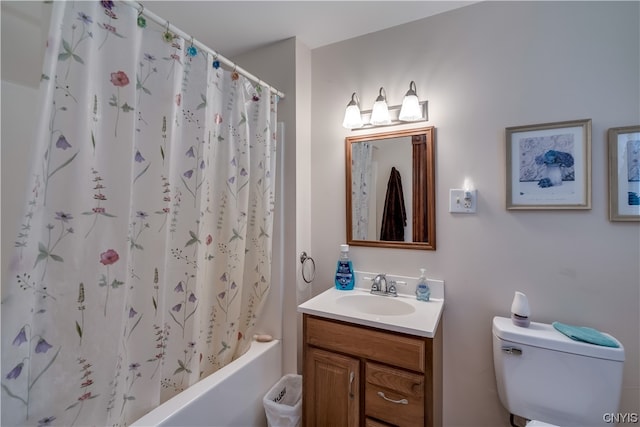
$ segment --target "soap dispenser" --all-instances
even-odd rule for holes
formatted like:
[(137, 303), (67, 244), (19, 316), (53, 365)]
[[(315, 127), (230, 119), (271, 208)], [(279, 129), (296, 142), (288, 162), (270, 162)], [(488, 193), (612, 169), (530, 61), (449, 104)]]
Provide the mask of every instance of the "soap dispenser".
[(425, 274), (426, 269), (422, 268), (420, 269), (421, 273), (416, 288), (416, 296), (417, 300), (424, 301), (429, 301), (431, 292), (429, 288)]
[(343, 243), (340, 247), (340, 257), (337, 263), (335, 278), (335, 287), (340, 290), (353, 290), (355, 283), (355, 277), (352, 263), (349, 257), (349, 246)]

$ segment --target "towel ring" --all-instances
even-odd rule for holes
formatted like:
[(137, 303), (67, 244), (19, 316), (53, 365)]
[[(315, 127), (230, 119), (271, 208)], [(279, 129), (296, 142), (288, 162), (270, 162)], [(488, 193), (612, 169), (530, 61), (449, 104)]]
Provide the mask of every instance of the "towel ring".
[[(308, 284), (312, 283), (315, 277), (315, 272), (316, 268), (315, 266), (315, 262), (312, 258), (308, 256), (306, 252), (303, 251), (300, 256), (300, 261), (302, 265), (301, 271), (303, 280)], [(305, 273), (305, 265), (307, 261), (310, 261), (311, 263), (312, 268), (311, 273), (311, 277), (312, 278), (308, 279)]]

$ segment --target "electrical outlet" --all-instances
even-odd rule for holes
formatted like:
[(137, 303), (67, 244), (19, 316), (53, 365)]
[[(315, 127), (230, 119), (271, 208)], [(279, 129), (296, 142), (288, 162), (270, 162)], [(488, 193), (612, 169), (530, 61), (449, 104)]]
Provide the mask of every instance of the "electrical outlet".
[(471, 209), (472, 207), (473, 202), (471, 194), (471, 192), (467, 191), (465, 191), (463, 202), (463, 207), (466, 209)]
[(450, 189), (449, 212), (454, 213), (475, 213), (476, 211), (477, 190), (474, 190), (467, 192), (461, 189)]

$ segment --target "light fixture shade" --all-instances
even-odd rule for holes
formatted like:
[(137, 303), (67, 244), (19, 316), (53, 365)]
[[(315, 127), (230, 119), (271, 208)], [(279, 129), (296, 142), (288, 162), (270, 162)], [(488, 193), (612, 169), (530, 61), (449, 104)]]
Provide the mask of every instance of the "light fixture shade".
[(403, 100), (402, 106), (400, 111), (398, 119), (402, 121), (415, 121), (420, 120), (423, 118), (418, 99), (416, 92), (415, 82), (411, 81), (409, 90), (406, 94)]
[(379, 93), (379, 95), (374, 103), (371, 115), (371, 124), (375, 126), (378, 125), (386, 125), (391, 123), (388, 107), (386, 100), (386, 93), (381, 86)]
[(352, 95), (351, 101), (349, 102), (345, 111), (343, 122), (343, 127), (349, 129), (353, 129), (362, 127), (363, 123), (359, 106), (358, 98), (355, 92)]

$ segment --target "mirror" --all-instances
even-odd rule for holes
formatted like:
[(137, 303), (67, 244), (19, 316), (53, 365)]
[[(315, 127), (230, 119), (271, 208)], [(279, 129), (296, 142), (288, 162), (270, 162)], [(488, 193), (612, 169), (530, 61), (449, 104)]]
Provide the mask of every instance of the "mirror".
[(346, 214), (347, 244), (355, 246), (381, 247), (432, 250), (436, 250), (435, 227), (435, 160), (434, 156), (435, 136), (435, 127), (422, 127), (410, 129), (346, 137), (345, 141), (346, 155)]

